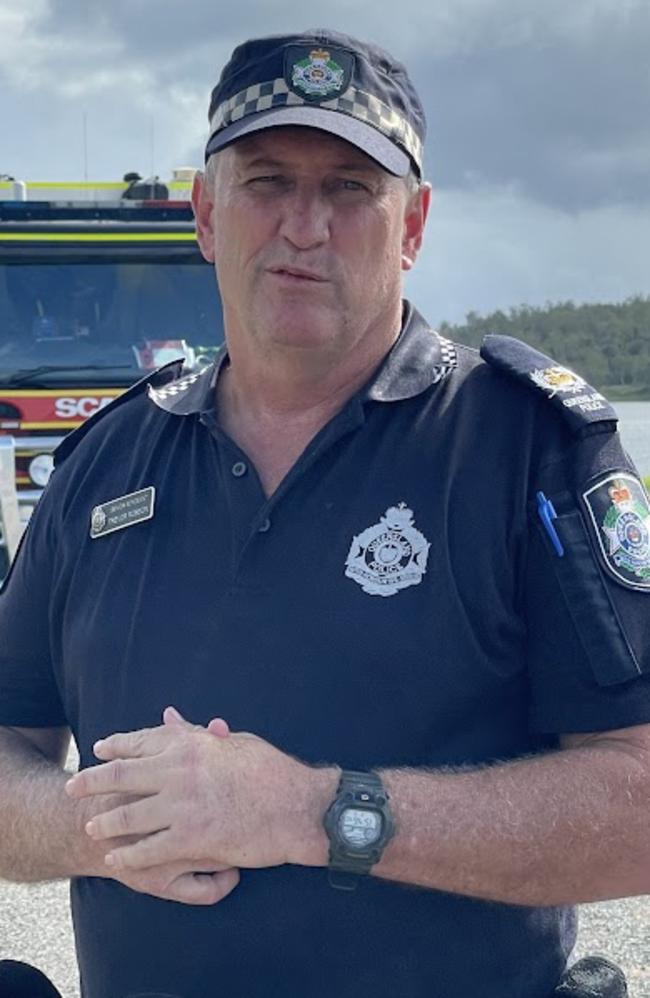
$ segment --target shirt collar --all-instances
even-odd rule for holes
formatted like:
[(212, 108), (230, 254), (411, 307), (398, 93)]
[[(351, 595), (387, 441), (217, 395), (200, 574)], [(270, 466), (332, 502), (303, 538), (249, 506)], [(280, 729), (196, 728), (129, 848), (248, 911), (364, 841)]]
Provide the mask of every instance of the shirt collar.
[(228, 355), (224, 344), (219, 350), (212, 364), (197, 371), (185, 374), (179, 378), (165, 383), (160, 387), (148, 386), (148, 396), (158, 407), (172, 414), (184, 416), (214, 410), (214, 391), (219, 372)]
[[(409, 302), (404, 301), (402, 329), (398, 338), (370, 383), (366, 387), (362, 395), (367, 399), (379, 402), (392, 402), (414, 397), (447, 377), (457, 364), (456, 352), (453, 344), (431, 329), (423, 318)], [(227, 351), (225, 345), (220, 348), (213, 363), (198, 371), (186, 374), (157, 388), (150, 384), (148, 388), (149, 398), (160, 408), (176, 415), (191, 415), (214, 410), (214, 390), (219, 373), (227, 358)]]
[(433, 330), (411, 303), (405, 300), (403, 304), (403, 317), (401, 333), (374, 377), (366, 388), (366, 398), (381, 402), (392, 402), (415, 397), (431, 386), (446, 378), (457, 365), (457, 355), (453, 344)]

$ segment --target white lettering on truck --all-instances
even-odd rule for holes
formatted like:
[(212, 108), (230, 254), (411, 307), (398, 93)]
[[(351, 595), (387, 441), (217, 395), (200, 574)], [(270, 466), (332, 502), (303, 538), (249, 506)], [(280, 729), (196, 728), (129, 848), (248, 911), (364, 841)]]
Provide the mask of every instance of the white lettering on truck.
[(56, 398), (55, 407), (55, 413), (58, 418), (65, 419), (80, 417), (84, 419), (87, 418), (106, 406), (112, 401), (111, 397), (98, 398), (94, 397), (83, 397), (79, 398), (67, 397)]

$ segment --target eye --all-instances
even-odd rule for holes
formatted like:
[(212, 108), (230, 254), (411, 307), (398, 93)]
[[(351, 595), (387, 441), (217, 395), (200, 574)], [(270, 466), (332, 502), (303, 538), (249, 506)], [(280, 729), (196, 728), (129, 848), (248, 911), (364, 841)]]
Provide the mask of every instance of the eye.
[(372, 194), (372, 190), (371, 186), (367, 181), (348, 177), (333, 177), (326, 185), (326, 189), (330, 196), (338, 196), (348, 199), (358, 199), (367, 197)]
[(368, 185), (360, 181), (356, 180), (349, 179), (345, 179), (341, 181), (341, 185), (344, 190), (351, 191), (369, 191)]
[(288, 181), (284, 175), (278, 174), (260, 174), (246, 179), (246, 185), (249, 189), (268, 192), (282, 190), (286, 188)]
[(248, 183), (251, 184), (261, 184), (277, 182), (282, 178), (278, 175), (260, 175), (249, 178)]

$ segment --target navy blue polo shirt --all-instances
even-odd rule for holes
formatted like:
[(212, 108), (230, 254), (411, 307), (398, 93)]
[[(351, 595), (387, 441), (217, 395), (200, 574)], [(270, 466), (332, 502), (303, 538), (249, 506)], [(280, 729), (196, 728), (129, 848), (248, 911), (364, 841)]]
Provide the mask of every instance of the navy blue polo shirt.
[[(309, 763), (334, 762), (346, 768), (488, 765), (554, 746), (560, 733), (618, 728), (650, 721), (648, 594), (643, 577), (617, 578), (590, 534), (588, 511), (611, 478), (619, 492), (633, 470), (607, 418), (576, 430), (535, 386), (529, 387), (468, 349), (445, 342), (407, 305), (403, 333), (375, 376), (313, 439), (271, 498), (266, 498), (252, 462), (220, 428), (213, 407), (215, 379), (226, 355), (202, 374), (133, 389), (65, 442), (0, 599), (0, 723), (19, 726), (70, 725), (84, 766), (93, 764), (92, 742), (114, 731), (158, 725), (163, 707), (172, 703), (197, 724), (221, 714), (235, 730), (249, 730)], [(576, 936), (571, 909), (518, 907), (403, 886), (368, 876), (352, 894), (330, 888), (325, 869), (284, 867), (243, 871), (240, 886), (214, 908), (184, 906), (136, 893), (108, 879), (80, 878), (72, 884), (73, 912), (84, 998), (117, 998), (130, 992), (159, 991), (200, 998), (215, 991), (239, 998), (270, 996), (408, 998), (549, 998)], [(155, 488), (152, 516), (107, 523), (116, 500)], [(565, 545), (561, 558), (538, 514), (539, 491), (556, 505), (554, 528)], [(609, 514), (610, 531), (628, 523)]]

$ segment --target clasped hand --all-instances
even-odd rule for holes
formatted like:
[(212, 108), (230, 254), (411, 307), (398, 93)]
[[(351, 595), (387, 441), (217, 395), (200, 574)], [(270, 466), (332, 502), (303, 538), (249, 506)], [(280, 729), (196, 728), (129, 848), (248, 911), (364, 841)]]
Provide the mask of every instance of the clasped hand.
[(214, 721), (206, 728), (188, 723), (172, 708), (165, 709), (162, 726), (109, 736), (94, 745), (95, 754), (103, 763), (80, 772), (67, 781), (66, 792), (73, 798), (121, 794), (137, 797), (95, 816), (86, 825), (87, 835), (110, 846), (111, 840), (131, 836), (129, 844), (110, 848), (104, 859), (110, 872), (120, 878), (120, 872), (139, 871), (180, 862), (210, 863), (209, 870), (274, 866), (290, 861), (292, 793), (307, 778), (311, 769), (251, 733), (230, 734), (224, 721)]

